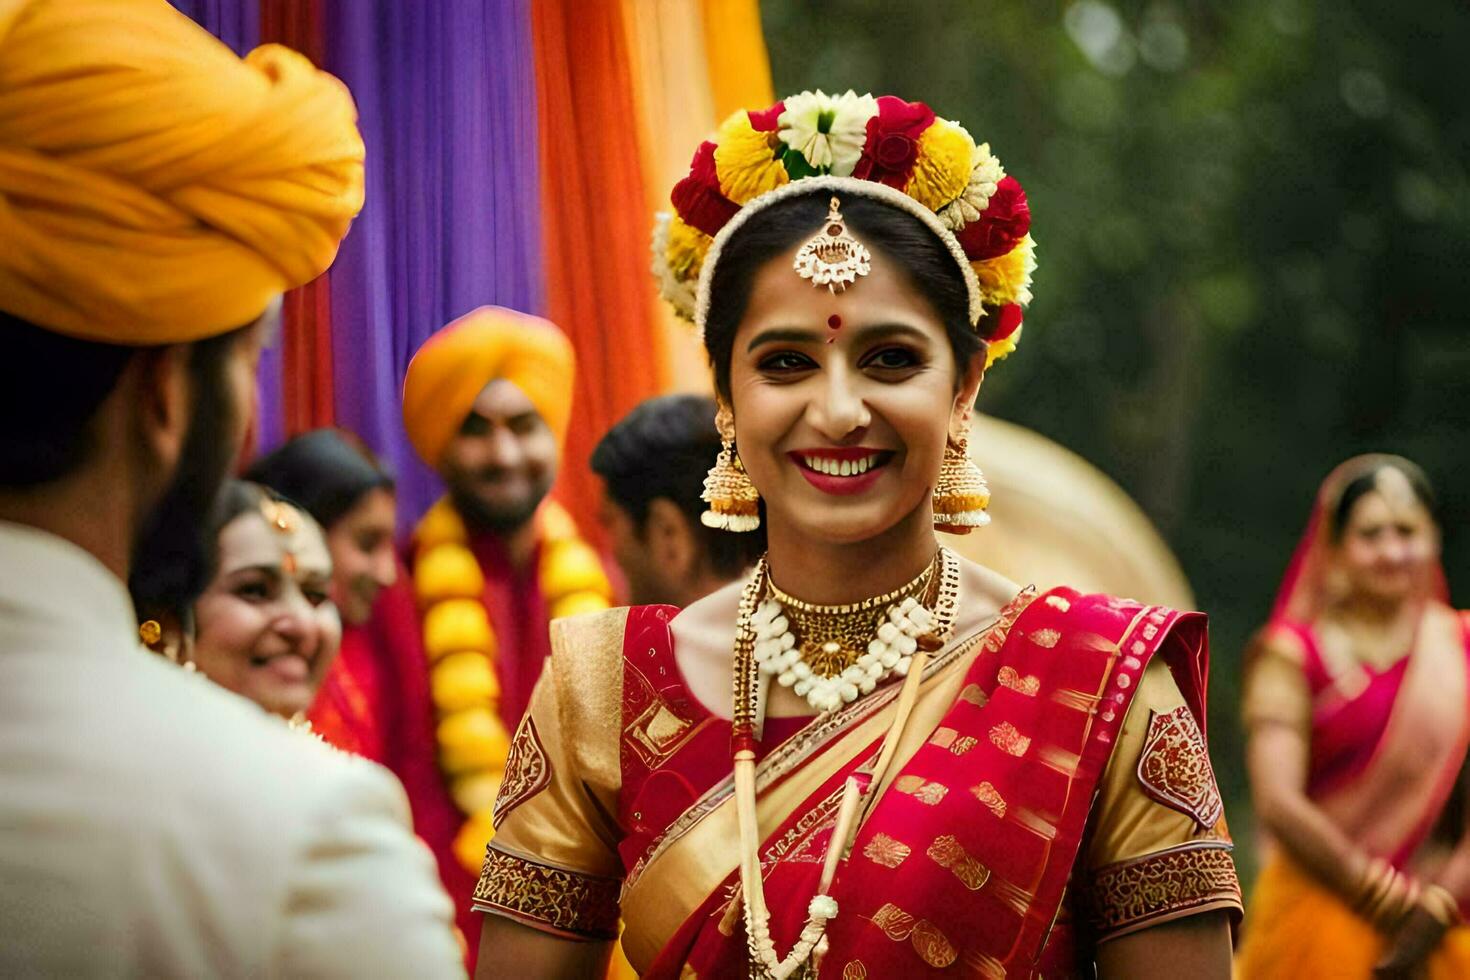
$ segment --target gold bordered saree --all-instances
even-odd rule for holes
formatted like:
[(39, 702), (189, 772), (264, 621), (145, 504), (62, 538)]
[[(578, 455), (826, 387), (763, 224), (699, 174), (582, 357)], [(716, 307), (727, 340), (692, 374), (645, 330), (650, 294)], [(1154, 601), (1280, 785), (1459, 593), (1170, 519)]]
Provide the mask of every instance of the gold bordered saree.
[[(1169, 919), (1219, 909), (1241, 909), (1230, 843), (1204, 740), (1205, 633), (1203, 617), (1059, 588), (1040, 597), (1023, 591), (989, 628), (952, 644), (931, 659), (894, 765), (833, 886), (841, 913), (828, 927), (829, 949), (818, 970), (822, 977), (910, 976), (957, 969), (990, 977), (1086, 974), (1096, 943)], [(674, 659), (667, 607), (640, 607), (555, 623), (552, 659), (516, 738), (474, 907), (570, 938), (611, 938), (622, 915), (624, 952), (647, 977), (745, 977), (749, 969), (740, 915), (731, 913), (738, 857), (729, 757), (730, 725), (690, 697)], [(846, 777), (865, 778), (895, 709), (897, 687), (892, 685), (824, 717), (769, 720), (757, 783), (765, 887), (777, 948), (789, 948), (805, 919)]]

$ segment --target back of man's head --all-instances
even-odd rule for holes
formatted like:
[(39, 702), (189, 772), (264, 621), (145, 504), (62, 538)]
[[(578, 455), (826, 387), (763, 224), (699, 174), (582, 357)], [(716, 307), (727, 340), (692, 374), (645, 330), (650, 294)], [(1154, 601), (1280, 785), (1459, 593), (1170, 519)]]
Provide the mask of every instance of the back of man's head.
[(106, 0), (80, 5), (58, 0), (18, 0), (0, 9), (0, 156), (25, 162), (25, 167), (0, 167), (4, 247), (0, 249), (0, 408), (0, 515), (70, 537), (118, 570), (127, 565), (127, 541), (203, 512), (239, 447), (261, 322), (281, 293), (324, 271), (361, 202), (363, 149), (350, 96), (340, 83), (284, 47), (266, 46), (241, 59), (168, 4)]
[(733, 579), (751, 566), (765, 549), (765, 529), (741, 534), (705, 527), (699, 517), (706, 506), (701, 498), (704, 479), (721, 449), (721, 440), (715, 424), (716, 402), (705, 396), (682, 394), (651, 399), (641, 403), (607, 432), (593, 452), (591, 467), (604, 480), (609, 500), (621, 508), (641, 531), (653, 501), (664, 498), (677, 506), (701, 540), (709, 570), (721, 578)]

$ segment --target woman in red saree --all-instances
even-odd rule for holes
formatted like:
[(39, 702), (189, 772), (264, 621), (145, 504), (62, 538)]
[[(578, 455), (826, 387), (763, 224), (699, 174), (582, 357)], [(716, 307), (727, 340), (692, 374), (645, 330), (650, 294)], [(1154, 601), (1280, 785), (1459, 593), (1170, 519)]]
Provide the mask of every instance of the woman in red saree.
[(1399, 457), (1372, 454), (1347, 461), (1329, 475), (1266, 626), (1248, 656), (1246, 718), (1249, 731), (1248, 759), (1257, 811), (1273, 850), (1257, 887), (1241, 959), (1242, 978), (1409, 976), (1460, 977), (1470, 975), (1470, 931), (1460, 926), (1460, 907), (1470, 893), (1470, 849), (1462, 775), (1470, 733), (1470, 620), (1448, 606), (1430, 487), (1420, 468)]
[(621, 609), (553, 624), (551, 659), (514, 740), (475, 905), (486, 913), (478, 975), (598, 976), (621, 915), (623, 952), (643, 977), (895, 977), (962, 971), (985, 976), (1229, 976), (1228, 918), (1241, 907), (1228, 836), (1204, 741), (1205, 633), (1202, 616), (1059, 588), (1040, 596), (940, 547), (934, 532), (982, 526), (988, 493), (963, 452), (968, 415), (987, 365), (1013, 348), (1033, 266), (1025, 196), (984, 147), (919, 103), (805, 92), (763, 112), (737, 112), (699, 152), (654, 246), (667, 294), (693, 314), (712, 360), (726, 446), (707, 483), (708, 523), (736, 530), (767, 521), (769, 553), (749, 578), (688, 606)]

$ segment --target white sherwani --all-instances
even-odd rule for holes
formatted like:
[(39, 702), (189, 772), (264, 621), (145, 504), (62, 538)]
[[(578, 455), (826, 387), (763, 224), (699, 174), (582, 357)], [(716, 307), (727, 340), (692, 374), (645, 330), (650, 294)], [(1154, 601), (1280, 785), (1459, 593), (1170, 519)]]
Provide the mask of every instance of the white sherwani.
[(430, 852), (409, 832), (407, 800), (393, 777), (375, 765), (337, 752), (268, 716), (250, 703), (141, 649), (131, 604), (123, 585), (88, 553), (54, 536), (0, 521), (0, 977), (445, 977), (463, 974), (449, 903), (438, 882)]

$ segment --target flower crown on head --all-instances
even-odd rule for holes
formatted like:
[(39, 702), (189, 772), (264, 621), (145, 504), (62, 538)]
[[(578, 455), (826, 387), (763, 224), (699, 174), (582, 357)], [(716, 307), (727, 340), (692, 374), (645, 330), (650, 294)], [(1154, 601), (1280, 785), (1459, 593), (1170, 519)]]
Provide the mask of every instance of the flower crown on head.
[(1021, 334), (1023, 308), (1030, 303), (1035, 244), (1030, 235), (1030, 208), (1020, 182), (1006, 174), (997, 158), (957, 123), (938, 118), (928, 106), (890, 96), (829, 95), (808, 90), (760, 111), (736, 111), (696, 151), (689, 174), (671, 192), (672, 213), (659, 213), (654, 235), (654, 270), (664, 297), (702, 332), (708, 310), (711, 275), (726, 240), (753, 214), (788, 197), (823, 190), (877, 199), (912, 214), (937, 234), (956, 258), (970, 294), (970, 319), (987, 346), (987, 366), (1012, 352)]

